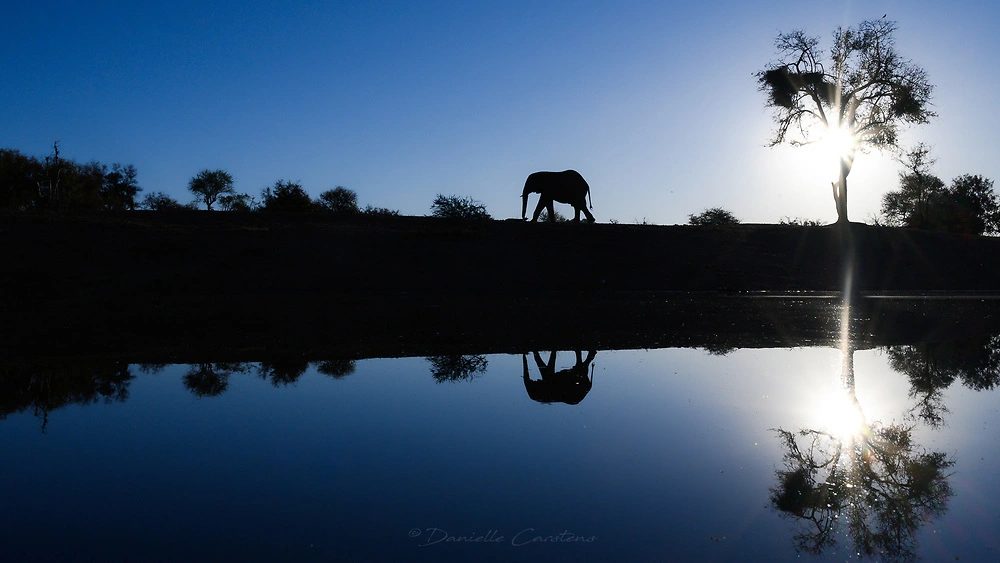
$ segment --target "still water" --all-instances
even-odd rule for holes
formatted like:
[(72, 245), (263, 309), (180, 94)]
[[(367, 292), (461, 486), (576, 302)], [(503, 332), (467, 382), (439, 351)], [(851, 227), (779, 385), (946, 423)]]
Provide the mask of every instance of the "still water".
[(996, 338), (974, 343), (885, 347), (859, 350), (833, 348), (588, 350), (515, 354), (341, 361), (180, 365), (128, 365), (111, 362), (67, 367), (7, 368), (0, 433), (0, 558), (7, 560), (431, 560), (748, 561), (886, 559), (993, 561), (1000, 559), (1000, 479), (1000, 422)]

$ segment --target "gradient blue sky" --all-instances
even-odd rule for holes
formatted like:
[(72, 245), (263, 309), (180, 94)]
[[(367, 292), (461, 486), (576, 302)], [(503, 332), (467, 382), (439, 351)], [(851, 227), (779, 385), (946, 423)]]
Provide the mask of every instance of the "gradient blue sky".
[[(5, 7), (0, 22), (0, 146), (43, 157), (56, 139), (68, 159), (135, 164), (144, 192), (161, 191), (190, 202), (186, 184), (200, 169), (221, 167), (234, 175), (237, 191), (257, 195), (278, 179), (297, 181), (313, 196), (340, 184), (358, 192), (360, 203), (396, 209), (407, 215), (425, 215), (436, 193), (473, 196), (497, 218), (520, 216), (520, 189), (530, 171), (576, 168), (590, 181), (598, 221), (685, 223), (688, 214), (721, 204), (747, 222), (776, 222), (785, 215), (834, 222), (836, 215), (827, 176), (806, 149), (765, 147), (772, 125), (752, 73), (773, 59), (776, 33), (800, 28), (828, 42), (832, 29), (887, 15), (898, 22), (897, 51), (926, 69), (934, 85), (935, 121), (906, 131), (903, 142), (928, 141), (934, 148), (937, 174), (947, 181), (962, 173), (980, 173), (1000, 183), (1000, 122), (993, 102), (1000, 89), (1000, 5), (992, 1), (877, 1), (863, 2), (307, 2), (17, 2)], [(897, 187), (898, 166), (889, 156), (861, 155), (849, 180), (851, 218), (862, 221), (878, 210), (880, 194)]]

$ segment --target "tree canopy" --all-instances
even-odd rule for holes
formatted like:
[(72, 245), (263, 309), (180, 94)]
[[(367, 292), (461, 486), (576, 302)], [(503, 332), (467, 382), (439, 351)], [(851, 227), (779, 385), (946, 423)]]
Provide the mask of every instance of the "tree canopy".
[(300, 184), (288, 181), (279, 180), (272, 186), (265, 188), (262, 192), (262, 201), (261, 208), (266, 211), (299, 212), (310, 211), (313, 206), (312, 200)]
[(955, 178), (949, 187), (929, 170), (935, 161), (929, 157), (930, 148), (921, 143), (909, 151), (902, 161), (906, 170), (900, 173), (900, 189), (883, 194), (881, 211), (887, 225), (975, 235), (1000, 232), (1000, 204), (992, 181), (979, 175), (966, 174)]
[(767, 106), (772, 108), (776, 128), (770, 140), (770, 146), (786, 143), (799, 146), (840, 137), (844, 139), (837, 153), (839, 174), (832, 186), (839, 222), (847, 223), (847, 178), (858, 150), (875, 149), (892, 149), (898, 147), (898, 133), (901, 125), (926, 123), (936, 114), (929, 109), (933, 87), (922, 68), (897, 54), (894, 42), (895, 22), (884, 19), (862, 21), (857, 27), (845, 29), (839, 27), (834, 31), (832, 46), (828, 54), (819, 47), (819, 39), (800, 30), (779, 34), (775, 42), (779, 56), (756, 74), (760, 90), (767, 94)]
[(739, 219), (731, 212), (721, 207), (717, 207), (708, 209), (698, 214), (692, 214), (688, 216), (688, 221), (690, 225), (699, 226), (712, 226), (740, 224)]
[(337, 186), (336, 188), (322, 192), (319, 196), (317, 203), (320, 208), (337, 214), (350, 215), (355, 215), (361, 213), (357, 201), (357, 194), (353, 191), (342, 186)]
[(200, 172), (190, 180), (188, 188), (200, 201), (206, 205), (207, 210), (211, 210), (213, 205), (221, 195), (234, 193), (234, 181), (231, 175), (227, 172), (223, 170), (209, 170), (207, 169)]
[(96, 161), (81, 164), (61, 157), (58, 143), (54, 143), (52, 153), (40, 160), (11, 149), (0, 149), (0, 209), (15, 210), (98, 210), (119, 211), (136, 209), (136, 195), (142, 190), (138, 185), (136, 168), (132, 165), (113, 164), (109, 166)]

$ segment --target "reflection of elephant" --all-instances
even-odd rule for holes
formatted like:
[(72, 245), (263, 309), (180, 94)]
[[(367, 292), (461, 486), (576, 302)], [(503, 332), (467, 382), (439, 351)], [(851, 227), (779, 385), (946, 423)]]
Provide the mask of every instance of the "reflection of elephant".
[(531, 220), (536, 222), (543, 209), (547, 209), (549, 222), (555, 222), (553, 202), (558, 202), (573, 205), (575, 212), (574, 221), (579, 222), (581, 210), (586, 216), (588, 222), (592, 223), (596, 220), (586, 207), (586, 199), (590, 192), (589, 186), (582, 176), (573, 169), (560, 172), (538, 172), (530, 174), (525, 183), (522, 195), (522, 219), (526, 219), (526, 213), (529, 194), (536, 193), (541, 195)]
[(596, 355), (596, 351), (589, 351), (586, 360), (582, 359), (581, 351), (577, 350), (576, 355), (576, 363), (573, 367), (555, 372), (556, 351), (552, 351), (547, 365), (542, 359), (538, 352), (533, 352), (535, 361), (541, 375), (541, 380), (530, 380), (527, 355), (522, 354), (524, 384), (529, 397), (536, 401), (546, 403), (561, 402), (573, 405), (580, 403), (592, 388), (593, 378), (592, 374), (588, 374), (588, 368)]

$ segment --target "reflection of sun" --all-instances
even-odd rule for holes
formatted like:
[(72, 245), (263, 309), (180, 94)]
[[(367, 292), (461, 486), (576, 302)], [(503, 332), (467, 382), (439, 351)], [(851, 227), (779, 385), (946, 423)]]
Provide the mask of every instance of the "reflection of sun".
[(859, 437), (863, 433), (865, 421), (859, 407), (849, 399), (845, 390), (833, 385), (816, 404), (815, 412), (821, 429), (844, 441)]

